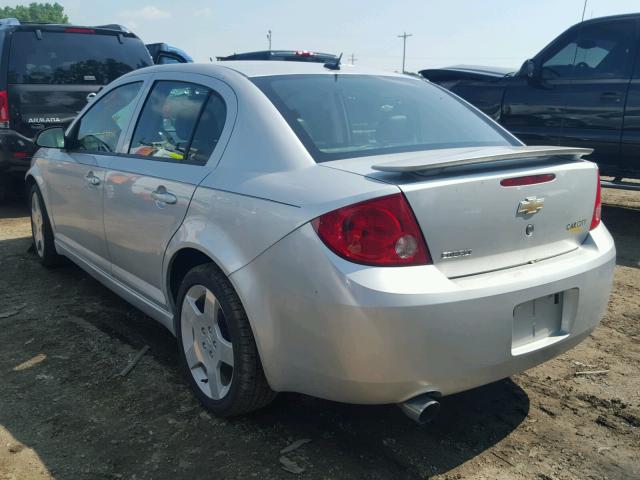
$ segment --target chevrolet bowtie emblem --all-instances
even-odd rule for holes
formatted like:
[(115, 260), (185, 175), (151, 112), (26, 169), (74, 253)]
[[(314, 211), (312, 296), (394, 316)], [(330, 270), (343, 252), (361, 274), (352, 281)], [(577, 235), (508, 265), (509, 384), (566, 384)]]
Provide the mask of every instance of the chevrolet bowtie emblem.
[(544, 204), (544, 198), (538, 198), (533, 196), (531, 197), (526, 197), (524, 200), (520, 201), (517, 212), (518, 214), (527, 215), (532, 215), (538, 212), (543, 208)]

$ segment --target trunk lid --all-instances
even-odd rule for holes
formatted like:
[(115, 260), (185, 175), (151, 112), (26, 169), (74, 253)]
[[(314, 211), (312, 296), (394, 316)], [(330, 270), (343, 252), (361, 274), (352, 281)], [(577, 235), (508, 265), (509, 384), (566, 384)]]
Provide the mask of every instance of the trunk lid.
[[(590, 151), (549, 147), (485, 147), (470, 149), (433, 150), (426, 152), (363, 158), (329, 162), (324, 165), (360, 174), (396, 185), (401, 189), (412, 208), (426, 240), (434, 265), (449, 277), (459, 277), (531, 263), (571, 251), (579, 247), (588, 235), (596, 195), (597, 167), (592, 163), (578, 160), (581, 155)], [(543, 183), (502, 187), (501, 180), (524, 176), (554, 174), (553, 180)]]

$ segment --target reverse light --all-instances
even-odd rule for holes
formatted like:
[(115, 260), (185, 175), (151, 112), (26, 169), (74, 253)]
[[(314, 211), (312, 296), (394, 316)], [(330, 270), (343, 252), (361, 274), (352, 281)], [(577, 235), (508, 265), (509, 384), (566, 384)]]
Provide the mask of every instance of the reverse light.
[(395, 266), (422, 265), (431, 263), (427, 247), (414, 215), (404, 196), (399, 193), (393, 195), (370, 200), (337, 209), (312, 220), (312, 226), (328, 248), (341, 257), (355, 263), (377, 266)]
[(601, 212), (602, 208), (601, 201), (601, 187), (599, 170), (596, 170), (596, 183), (597, 181), (596, 195), (591, 223), (590, 230), (592, 230), (598, 226), (601, 222)]
[(0, 93), (0, 128), (9, 128), (9, 110), (8, 95), (6, 90), (2, 90)]

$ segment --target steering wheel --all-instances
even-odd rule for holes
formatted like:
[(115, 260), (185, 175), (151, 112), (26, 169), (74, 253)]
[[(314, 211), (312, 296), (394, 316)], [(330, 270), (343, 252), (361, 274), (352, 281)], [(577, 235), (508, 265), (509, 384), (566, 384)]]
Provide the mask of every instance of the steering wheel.
[(575, 66), (579, 68), (590, 68), (588, 64), (586, 62), (582, 61), (575, 65)]

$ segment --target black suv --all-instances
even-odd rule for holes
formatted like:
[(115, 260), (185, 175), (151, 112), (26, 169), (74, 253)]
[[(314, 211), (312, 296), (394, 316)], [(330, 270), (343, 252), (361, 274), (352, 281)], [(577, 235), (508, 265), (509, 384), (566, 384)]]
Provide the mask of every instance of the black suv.
[(487, 113), (527, 144), (546, 144), (594, 148), (594, 153), (587, 158), (598, 163), (602, 174), (617, 177), (640, 177), (640, 13), (587, 20), (569, 28), (531, 59), (526, 61), (518, 71), (511, 73), (501, 69), (463, 66), (420, 71), (424, 77), (449, 89)]
[(85, 105), (89, 95), (120, 76), (132, 70), (152, 65), (153, 61), (143, 42), (135, 35), (117, 25), (86, 27), (67, 25), (21, 23), (15, 19), (0, 19), (0, 198), (12, 186), (21, 185), (36, 148), (32, 140), (39, 131), (47, 127), (68, 124)]

